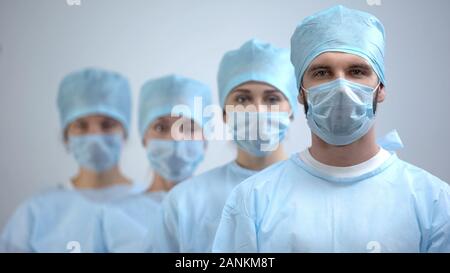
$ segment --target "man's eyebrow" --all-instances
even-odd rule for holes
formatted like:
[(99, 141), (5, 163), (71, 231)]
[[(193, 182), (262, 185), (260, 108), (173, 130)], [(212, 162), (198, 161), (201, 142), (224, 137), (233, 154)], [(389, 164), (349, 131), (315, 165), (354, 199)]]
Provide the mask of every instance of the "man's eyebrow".
[(316, 65), (311, 65), (311, 66), (308, 70), (308, 72), (312, 72), (322, 69), (326, 70), (330, 70), (331, 68), (330, 66), (321, 64), (314, 64)]
[(349, 69), (357, 69), (368, 70), (372, 70), (372, 67), (369, 65), (365, 63), (357, 63), (359, 64), (354, 64), (349, 67)]

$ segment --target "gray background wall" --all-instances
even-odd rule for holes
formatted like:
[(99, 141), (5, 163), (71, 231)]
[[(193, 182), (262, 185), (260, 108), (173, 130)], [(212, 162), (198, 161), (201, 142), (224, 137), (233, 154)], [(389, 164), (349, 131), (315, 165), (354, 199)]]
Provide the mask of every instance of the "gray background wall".
[[(59, 82), (64, 75), (73, 70), (92, 65), (120, 71), (130, 79), (136, 107), (139, 87), (146, 79), (174, 72), (198, 79), (207, 83), (217, 92), (215, 78), (219, 61), (225, 51), (236, 48), (251, 37), (267, 40), (278, 46), (288, 47), (290, 37), (299, 21), (306, 16), (335, 4), (341, 4), (373, 13), (383, 21), (387, 30), (387, 44), (386, 67), (389, 82), (387, 99), (380, 109), (378, 120), (378, 135), (383, 134), (394, 128), (398, 129), (406, 146), (399, 154), (402, 158), (427, 170), (445, 180), (450, 182), (449, 154), (450, 126), (449, 118), (450, 86), (449, 66), (450, 30), (450, 0), (421, 1), (403, 0), (380, 0), (381, 6), (370, 6), (366, 0), (210, 0), (206, 1), (194, 0), (81, 0), (81, 6), (70, 6), (63, 0), (0, 0), (0, 124), (1, 128), (0, 155), (0, 228), (20, 202), (40, 190), (68, 180), (77, 171), (75, 162), (62, 145), (55, 99)], [(148, 182), (150, 174), (144, 151), (140, 144), (137, 132), (135, 111), (131, 136), (123, 155), (121, 164), (125, 173), (140, 183)], [(232, 143), (212, 143), (199, 173), (233, 159), (235, 152)], [(286, 143), (288, 152), (300, 151), (309, 145), (309, 131), (303, 116), (296, 119)]]

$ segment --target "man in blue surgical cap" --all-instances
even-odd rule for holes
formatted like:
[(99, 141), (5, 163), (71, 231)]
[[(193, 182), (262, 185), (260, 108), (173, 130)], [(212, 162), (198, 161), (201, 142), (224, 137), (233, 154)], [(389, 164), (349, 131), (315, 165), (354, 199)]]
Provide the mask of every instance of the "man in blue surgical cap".
[(213, 251), (220, 252), (450, 252), (450, 187), (444, 182), (423, 170), (399, 159), (396, 154), (379, 147), (375, 140), (374, 122), (377, 111), (377, 104), (383, 102), (385, 95), (384, 55), (385, 35), (381, 22), (372, 15), (340, 6), (336, 6), (306, 18), (297, 28), (291, 39), (291, 60), (295, 68), (300, 103), (304, 105), (305, 112), (312, 135), (312, 147), (294, 155), (288, 160), (277, 164), (248, 179), (235, 188), (226, 203), (214, 242)]

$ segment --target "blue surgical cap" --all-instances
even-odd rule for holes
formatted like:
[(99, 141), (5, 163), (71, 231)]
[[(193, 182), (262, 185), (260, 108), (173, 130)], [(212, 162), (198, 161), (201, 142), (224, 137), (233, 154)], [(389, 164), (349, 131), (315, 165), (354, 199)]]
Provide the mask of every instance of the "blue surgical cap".
[(308, 17), (302, 21), (295, 31), (291, 39), (291, 61), (295, 68), (295, 72), (297, 81), (297, 88), (300, 88), (304, 73), (315, 58), (321, 54), (327, 52), (339, 52), (353, 54), (363, 58), (370, 64), (381, 82), (385, 85), (384, 60), (385, 36), (384, 28), (382, 24), (377, 18), (370, 14), (361, 11), (349, 9), (343, 6), (338, 5)]
[(60, 84), (57, 102), (60, 114), (61, 124), (63, 131), (72, 122), (81, 117), (98, 114), (104, 115), (112, 118), (120, 122), (123, 126), (126, 133), (128, 135), (130, 125), (131, 115), (131, 93), (128, 80), (119, 74), (115, 72), (94, 68), (89, 68), (74, 72), (65, 77)]
[(288, 100), (292, 109), (293, 113), (296, 113), (298, 108), (297, 99), (297, 91), (294, 70), (289, 58), (289, 50), (275, 47), (268, 43), (253, 39), (243, 44), (239, 49), (227, 52), (223, 57), (220, 64), (218, 75), (218, 84), (220, 104), (224, 108), (227, 97), (233, 89), (247, 82), (255, 81), (265, 83), (274, 87), (284, 94)]
[(170, 75), (147, 81), (141, 88), (139, 103), (139, 129), (142, 139), (148, 127), (153, 121), (160, 117), (172, 114), (172, 108), (179, 105), (183, 105), (177, 114), (195, 121), (198, 125), (203, 127), (206, 120), (203, 114), (203, 110), (212, 103), (211, 92), (210, 88), (206, 85), (198, 81), (177, 75)]

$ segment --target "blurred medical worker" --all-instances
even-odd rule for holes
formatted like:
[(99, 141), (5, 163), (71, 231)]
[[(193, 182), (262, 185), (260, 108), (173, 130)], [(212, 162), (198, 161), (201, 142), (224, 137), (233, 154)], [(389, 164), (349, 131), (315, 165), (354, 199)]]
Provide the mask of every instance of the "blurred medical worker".
[(385, 32), (382, 23), (371, 14), (339, 6), (335, 6), (305, 19), (297, 28), (291, 39), (291, 60), (295, 67), (299, 100), (303, 104), (312, 136), (312, 147), (294, 155), (288, 160), (268, 168), (240, 184), (232, 193), (225, 206), (212, 251), (221, 252), (450, 252), (450, 187), (444, 182), (425, 171), (399, 159), (396, 154), (379, 147), (375, 140), (374, 122), (378, 110), (376, 105), (385, 99), (386, 83), (384, 69)]
[(169, 193), (163, 203), (163, 224), (161, 233), (157, 235), (159, 242), (156, 251), (167, 252), (210, 252), (223, 207), (228, 195), (234, 187), (247, 178), (270, 165), (287, 158), (280, 142), (284, 139), (292, 119), (297, 110), (296, 91), (294, 69), (289, 59), (289, 50), (275, 47), (268, 43), (253, 39), (245, 43), (238, 49), (230, 51), (224, 55), (220, 64), (218, 75), (218, 83), (220, 104), (223, 110), (223, 119), (231, 131), (237, 146), (237, 158), (224, 165), (187, 180), (176, 187)]
[(98, 241), (101, 237), (100, 221), (99, 215), (102, 204), (119, 200), (137, 192), (139, 187), (134, 187), (132, 182), (122, 174), (118, 166), (123, 145), (129, 131), (131, 111), (131, 95), (127, 79), (117, 73), (95, 68), (89, 68), (69, 74), (60, 84), (57, 102), (65, 144), (79, 165), (78, 173), (63, 186), (39, 194), (24, 202), (16, 211), (7, 224), (0, 238), (0, 250), (10, 252), (103, 252), (102, 244)]
[(144, 194), (134, 195), (115, 203), (104, 210), (102, 222), (105, 247), (108, 252), (136, 252), (147, 251), (152, 251), (155, 229), (160, 223), (160, 203), (166, 192), (178, 183), (192, 176), (199, 165), (203, 160), (207, 143), (204, 136), (204, 126), (208, 120), (203, 113), (206, 107), (211, 104), (211, 90), (207, 85), (195, 80), (176, 75), (170, 75), (161, 78), (150, 80), (143, 85), (140, 96), (139, 105), (139, 129), (143, 144), (146, 148), (148, 159), (153, 171), (153, 176), (150, 188)]

